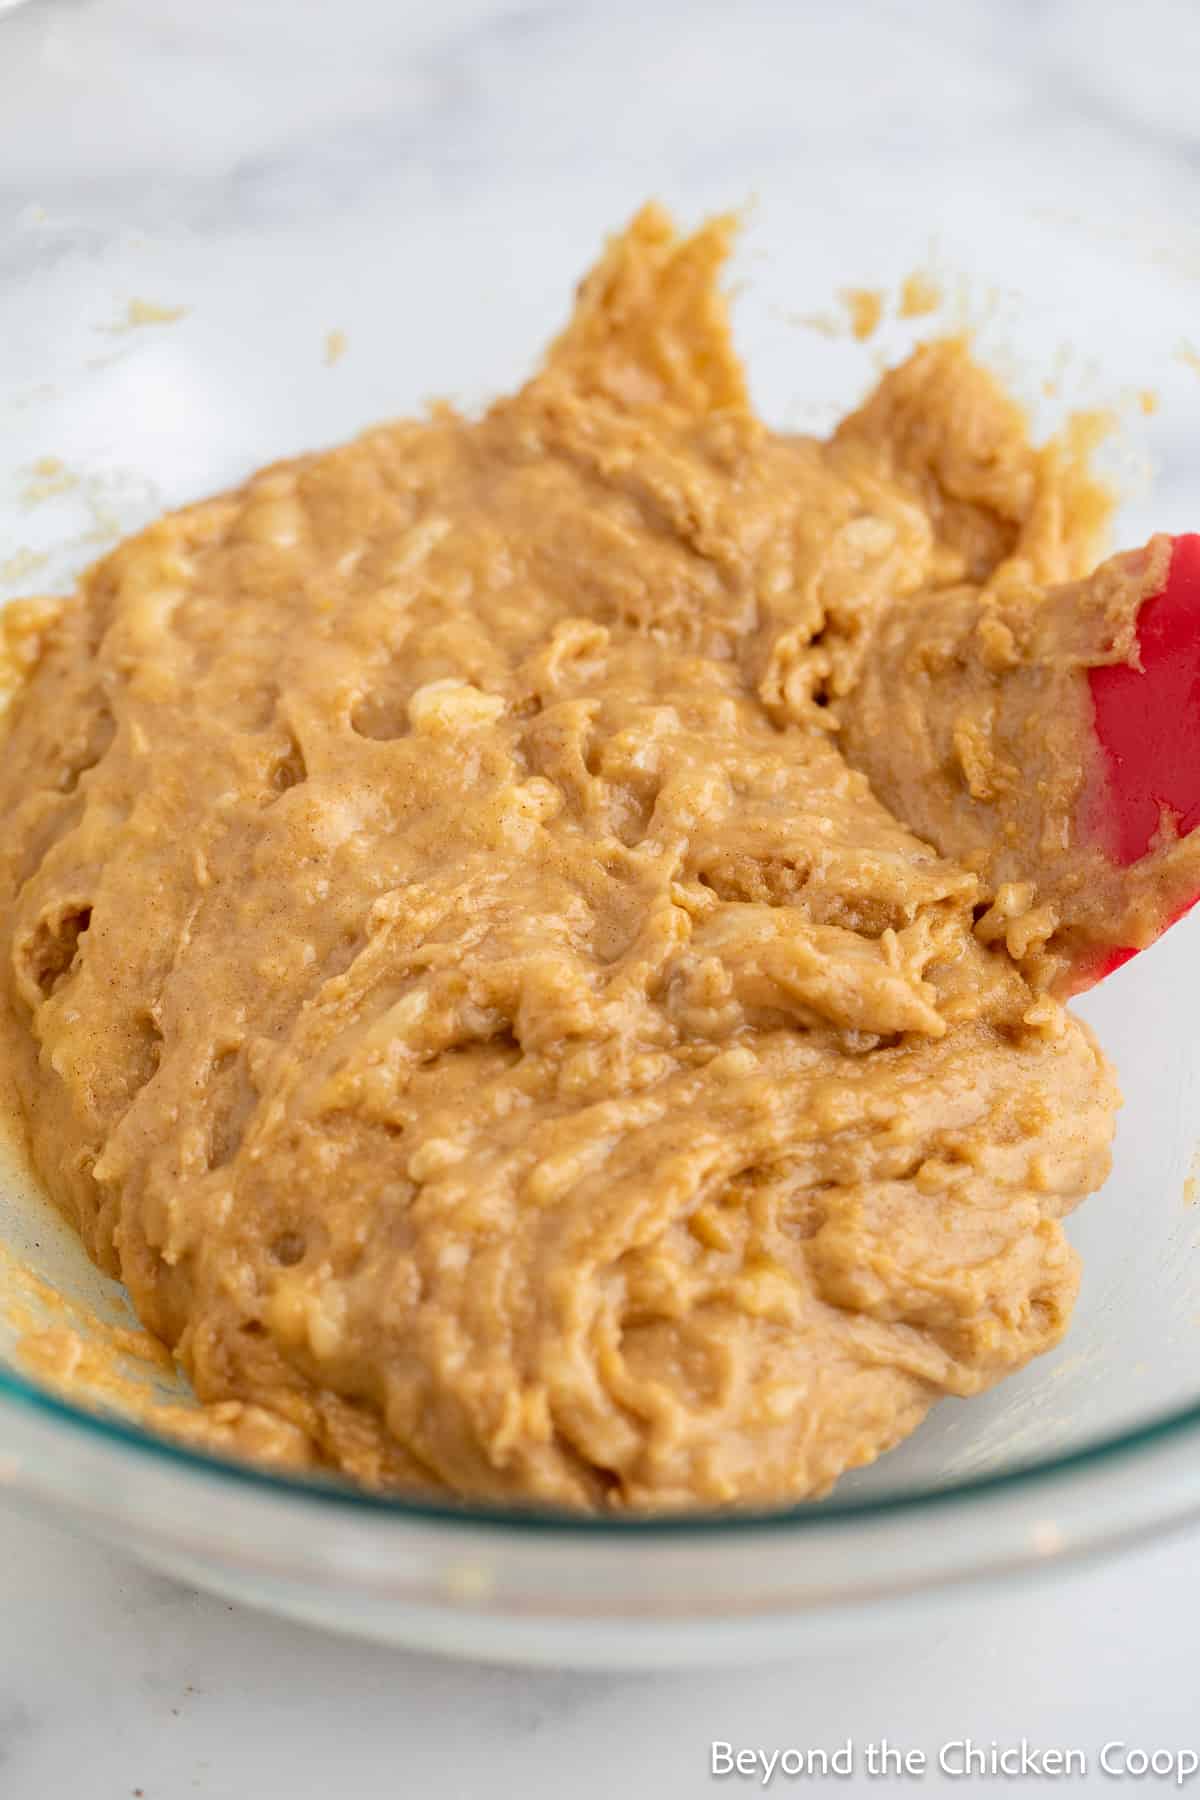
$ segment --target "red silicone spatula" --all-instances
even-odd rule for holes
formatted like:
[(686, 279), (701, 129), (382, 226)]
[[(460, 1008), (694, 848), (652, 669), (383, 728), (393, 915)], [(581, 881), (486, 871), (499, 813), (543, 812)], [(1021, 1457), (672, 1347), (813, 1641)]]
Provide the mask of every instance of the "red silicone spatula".
[[(1182, 838), (1200, 824), (1200, 533), (1175, 537), (1165, 586), (1143, 603), (1137, 618), (1137, 641), (1141, 668), (1115, 663), (1088, 670), (1097, 736), (1107, 764), (1110, 838), (1108, 851), (1122, 867), (1132, 867), (1151, 851), (1165, 812)], [(1097, 962), (1091, 981), (1100, 980), (1138, 953), (1134, 947), (1113, 947)], [(1172, 924), (1200, 898), (1196, 892), (1165, 921)]]
[[(1031, 979), (1063, 998), (1090, 987), (1148, 945), (1200, 896), (1200, 825), (1200, 535), (1189, 534), (1114, 558), (1085, 580), (1042, 591), (948, 589), (906, 597), (884, 609), (874, 627), (856, 685), (837, 711), (843, 749), (891, 810), (937, 850), (976, 872), (980, 883), (980, 934), (988, 944), (1003, 940)], [(1074, 768), (1082, 773), (1082, 792), (1064, 813)]]

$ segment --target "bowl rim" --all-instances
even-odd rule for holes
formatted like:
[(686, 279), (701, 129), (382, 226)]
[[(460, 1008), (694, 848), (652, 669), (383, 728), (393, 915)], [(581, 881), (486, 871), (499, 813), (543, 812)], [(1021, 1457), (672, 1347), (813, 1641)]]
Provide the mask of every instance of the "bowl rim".
[(103, 1406), (84, 1407), (0, 1362), (0, 1411), (11, 1405), (38, 1414), (45, 1423), (68, 1425), (108, 1449), (150, 1458), (178, 1473), (195, 1473), (228, 1481), (236, 1491), (262, 1493), (335, 1514), (417, 1525), (447, 1526), (461, 1530), (498, 1529), (530, 1534), (617, 1538), (733, 1536), (785, 1529), (797, 1532), (881, 1521), (957, 1507), (1009, 1493), (1027, 1493), (1060, 1478), (1119, 1464), (1143, 1451), (1174, 1446), (1200, 1428), (1200, 1402), (1167, 1411), (1119, 1432), (1099, 1436), (1062, 1454), (1033, 1460), (928, 1488), (901, 1488), (879, 1494), (794, 1502), (786, 1507), (645, 1513), (605, 1514), (374, 1491), (330, 1474), (295, 1473), (197, 1447), (140, 1426)]

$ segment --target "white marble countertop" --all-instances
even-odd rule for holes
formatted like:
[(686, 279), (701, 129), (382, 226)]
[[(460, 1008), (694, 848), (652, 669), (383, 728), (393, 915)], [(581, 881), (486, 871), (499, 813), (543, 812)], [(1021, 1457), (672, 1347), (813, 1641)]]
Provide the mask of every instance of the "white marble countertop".
[[(711, 1781), (711, 1741), (745, 1747), (835, 1749), (851, 1738), (862, 1762), (867, 1744), (883, 1739), (930, 1756), (922, 1781), (772, 1781), (771, 1793), (937, 1792), (989, 1796), (1062, 1787), (1052, 1780), (955, 1780), (937, 1773), (938, 1751), (958, 1741), (1083, 1749), (1091, 1769), (1108, 1741), (1176, 1752), (1200, 1748), (1195, 1689), (1200, 1646), (1200, 1585), (1195, 1540), (1166, 1544), (947, 1623), (918, 1623), (902, 1638), (849, 1654), (760, 1669), (667, 1675), (547, 1673), (452, 1663), (321, 1636), (194, 1593), (44, 1526), (5, 1519), (0, 1560), (0, 1794), (11, 1800), (160, 1800), (392, 1800), (478, 1800), (489, 1794), (531, 1800), (690, 1800), (707, 1793), (762, 1791), (748, 1780)], [(1066, 1791), (1167, 1792), (1169, 1782), (1108, 1783), (1097, 1774), (1091, 1786), (1068, 1782)]]
[[(561, 307), (563, 270), (577, 271), (597, 237), (651, 190), (687, 211), (746, 197), (787, 167), (806, 170), (808, 206), (825, 208), (829, 231), (810, 245), (813, 295), (857, 274), (838, 224), (843, 199), (869, 183), (881, 230), (900, 217), (951, 242), (968, 215), (1106, 211), (1131, 233), (1171, 235), (1173, 218), (1194, 217), (1200, 150), (1200, 10), (1192, 0), (1041, 0), (842, 3), (554, 6), (449, 0), (428, 8), (359, 0), (36, 0), (0, 18), (0, 282), (19, 278), (30, 234), (45, 231), (45, 260), (121, 231), (167, 234), (178, 278), (189, 254), (224, 233), (258, 234), (290, 214), (313, 215), (335, 245), (343, 216), (370, 196), (426, 254), (447, 217), (480, 220), (514, 256), (482, 298), (466, 283), (480, 323), (468, 379), (486, 382), (511, 314), (530, 346)], [(385, 1797), (691, 1795), (708, 1792), (710, 1741), (769, 1749), (889, 1740), (931, 1755), (952, 1739), (1080, 1747), (1092, 1764), (1107, 1739), (1168, 1751), (1200, 1749), (1194, 1684), (1200, 1649), (1200, 1576), (1196, 1540), (1166, 1542), (997, 1606), (990, 1602), (859, 1653), (764, 1670), (670, 1676), (539, 1674), (449, 1664), (322, 1637), (190, 1592), (42, 1523), (4, 1516), (0, 1543), (0, 1793), (8, 1800), (251, 1800)], [(178, 437), (156, 493), (134, 490), (128, 517), (238, 466), (253, 447), (246, 435), (222, 438), (196, 395), (203, 466)], [(370, 374), (350, 358), (320, 430), (343, 432), (378, 409)], [(949, 1781), (933, 1772), (912, 1787), (1003, 1794), (1013, 1780)], [(17, 392), (27, 347), (0, 343), (0, 382)], [(554, 255), (545, 283), (522, 282), (529, 257)], [(311, 419), (282, 410), (282, 432), (304, 437)], [(833, 1791), (876, 1791), (860, 1774)]]

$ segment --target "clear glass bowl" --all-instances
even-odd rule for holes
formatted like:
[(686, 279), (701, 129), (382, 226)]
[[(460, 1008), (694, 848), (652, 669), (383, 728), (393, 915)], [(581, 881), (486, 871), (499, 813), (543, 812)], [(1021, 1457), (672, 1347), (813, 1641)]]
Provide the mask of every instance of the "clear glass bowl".
[[(1200, 290), (1200, 243), (1174, 223), (1186, 210), (1146, 151), (1046, 109), (1028, 129), (1026, 78), (981, 8), (954, 9), (953, 37), (921, 44), (886, 6), (855, 8), (856, 26), (768, 5), (693, 14), (682, 47), (660, 19), (626, 23), (620, 48), (591, 19), (556, 27), (466, 26), (454, 57), (384, 8), (339, 8), (362, 28), (353, 48), (329, 36), (328, 9), (303, 0), (281, 36), (238, 9), (195, 15), (169, 40), (129, 9), (29, 8), (0, 23), (0, 58), (20, 73), (15, 106), (0, 114), (6, 277), (0, 288), (0, 599), (59, 587), (118, 534), (275, 456), (335, 440), (441, 393), (474, 405), (528, 369), (603, 235), (655, 190), (686, 216), (756, 196), (737, 273), (739, 334), (762, 411), (783, 427), (825, 429), (920, 332), (973, 323), (980, 353), (1023, 393), (1041, 430), (1076, 405), (1115, 407), (1123, 425), (1112, 463), (1125, 494), (1118, 539), (1195, 526), (1197, 375), (1187, 356)], [(1200, 919), (1194, 918), (1080, 1004), (1118, 1064), (1126, 1096), (1112, 1178), (1071, 1223), (1086, 1271), (1074, 1327), (1062, 1348), (982, 1400), (944, 1403), (903, 1448), (844, 1482), (830, 1501), (764, 1517), (599, 1523), (389, 1501), (222, 1464), (49, 1396), (14, 1365), (22, 1266), (101, 1317), (121, 1317), (123, 1301), (13, 1168), (0, 1173), (0, 1407), (0, 1483), (17, 1502), (54, 1511), (155, 1565), (238, 1598), (381, 1639), (504, 1658), (623, 1665), (770, 1654), (878, 1628), (920, 1598), (941, 1600), (1200, 1517), (1200, 1216), (1188, 1186), (1200, 1115), (1200, 1045), (1189, 998), (1200, 990)], [(932, 268), (948, 298), (933, 320), (886, 319), (867, 345), (800, 322), (832, 313), (844, 283), (895, 291), (915, 267)], [(1070, 70), (1075, 89), (1115, 105), (1109, 59)], [(614, 154), (610, 98), (626, 61), (646, 77), (625, 97)], [(912, 84), (923, 67), (940, 98), (924, 117)], [(1053, 32), (1035, 51), (1048, 81), (1060, 70)], [(69, 140), (53, 127), (61, 105), (73, 108)], [(253, 97), (239, 81), (248, 65), (262, 74)]]

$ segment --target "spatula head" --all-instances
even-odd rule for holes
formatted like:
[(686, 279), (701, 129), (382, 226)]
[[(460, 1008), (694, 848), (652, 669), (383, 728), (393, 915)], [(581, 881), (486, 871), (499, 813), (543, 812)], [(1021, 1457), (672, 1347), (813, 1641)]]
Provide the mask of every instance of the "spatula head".
[(1137, 632), (1141, 669), (1118, 663), (1089, 670), (1096, 731), (1108, 764), (1116, 855), (1124, 867), (1140, 859), (1151, 848), (1164, 810), (1173, 818), (1178, 836), (1186, 835), (1200, 823), (1200, 534), (1186, 534), (1175, 539), (1165, 588), (1145, 601), (1138, 616)]
[[(1140, 668), (1118, 663), (1089, 670), (1096, 731), (1107, 765), (1108, 836), (1110, 851), (1124, 868), (1133, 865), (1151, 850), (1166, 816), (1176, 836), (1185, 836), (1200, 824), (1200, 534), (1185, 534), (1175, 538), (1165, 587), (1143, 603), (1136, 623)], [(1088, 986), (1108, 975), (1138, 953), (1134, 947), (1109, 950), (1089, 972)], [(1195, 905), (1199, 892), (1174, 913), (1171, 923)]]

